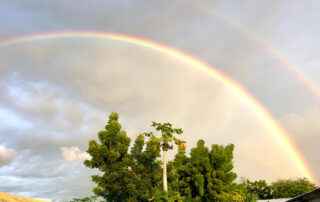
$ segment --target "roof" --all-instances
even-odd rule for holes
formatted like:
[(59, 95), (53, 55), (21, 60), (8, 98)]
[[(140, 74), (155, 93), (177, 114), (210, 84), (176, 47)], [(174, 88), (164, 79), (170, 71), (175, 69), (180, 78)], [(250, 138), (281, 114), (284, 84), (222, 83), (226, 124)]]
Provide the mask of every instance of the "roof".
[(300, 202), (309, 201), (313, 199), (319, 199), (320, 202), (320, 187), (311, 191), (300, 195), (288, 200), (287, 202), (295, 202), (299, 201)]
[(272, 199), (258, 200), (258, 202), (285, 202), (289, 199), (287, 198), (283, 198), (281, 199)]

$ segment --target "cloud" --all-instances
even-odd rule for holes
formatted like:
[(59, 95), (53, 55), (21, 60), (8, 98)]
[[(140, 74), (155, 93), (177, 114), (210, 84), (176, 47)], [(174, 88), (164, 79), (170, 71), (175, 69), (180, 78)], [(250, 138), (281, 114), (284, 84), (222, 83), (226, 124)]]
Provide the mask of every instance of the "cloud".
[(69, 147), (61, 147), (60, 149), (65, 160), (69, 162), (73, 162), (79, 160), (86, 160), (91, 158), (89, 154), (85, 152), (79, 151), (81, 150), (77, 147), (73, 146)]
[[(88, 157), (85, 151), (89, 139), (96, 138), (96, 134), (104, 125), (108, 112), (115, 111), (120, 112), (120, 122), (133, 140), (138, 133), (152, 130), (149, 126), (151, 121), (168, 121), (185, 130), (181, 138), (187, 141), (188, 149), (195, 145), (195, 141), (200, 138), (204, 139), (208, 145), (235, 143), (235, 168), (239, 175), (256, 179), (263, 178), (270, 181), (281, 177), (294, 176), (300, 174), (287, 154), (252, 111), (251, 107), (246, 105), (227, 88), (211, 77), (167, 55), (131, 44), (99, 39), (73, 39), (69, 38), (29, 42), (0, 48), (0, 142), (15, 148), (19, 153), (15, 160), (0, 171), (1, 180), (9, 183), (0, 185), (0, 189), (10, 192), (15, 191), (20, 194), (28, 192), (43, 197), (48, 197), (68, 200), (77, 193), (89, 194), (93, 186), (90, 182), (90, 170), (82, 165), (81, 160)], [(68, 1), (63, 4), (52, 1), (0, 1), (0, 21), (4, 28), (0, 33), (5, 38), (30, 34), (50, 32), (80, 30), (104, 31), (132, 35), (166, 44), (200, 58), (206, 62), (215, 66), (243, 85), (271, 110), (275, 114), (280, 116), (306, 104), (309, 98), (307, 91), (284, 71), (280, 62), (275, 60), (259, 46), (222, 21), (183, 1), (135, 1), (111, 1), (106, 3), (99, 1), (82, 2)], [(281, 6), (272, 3), (246, 4), (237, 4), (224, 1), (215, 3), (214, 8), (253, 29), (258, 25), (265, 40), (277, 45), (284, 41), (292, 42), (296, 35), (278, 34), (282, 26), (275, 26), (280, 19), (282, 23), (290, 22), (293, 26), (285, 31), (302, 35), (305, 30), (295, 26), (297, 20), (291, 19), (295, 13), (285, 4)], [(320, 164), (314, 153), (319, 151), (316, 147), (318, 132), (316, 110), (311, 108), (309, 113), (293, 113), (283, 118), (283, 123), (288, 129), (314, 169), (319, 170), (316, 166)], [(314, 60), (318, 52), (314, 45), (317, 41), (310, 38), (313, 48), (302, 43), (304, 48), (314, 52), (313, 58), (309, 58), (301, 63), (306, 71), (312, 70), (307, 64), (312, 61), (315, 67), (312, 75), (319, 75), (318, 61)], [(303, 11), (298, 19), (306, 26), (313, 28), (311, 18), (305, 20)], [(296, 54), (302, 54), (299, 48), (289, 48), (290, 53), (295, 60), (299, 58)], [(265, 11), (273, 10), (277, 15), (265, 16)], [(305, 4), (292, 4), (291, 6), (304, 8), (309, 6)], [(291, 14), (288, 19), (282, 13)], [(313, 30), (313, 35), (318, 36), (318, 32)], [(22, 150), (30, 151), (22, 154)]]
[(320, 139), (320, 126), (319, 122), (320, 118), (320, 106), (316, 105), (311, 105), (306, 107), (298, 113), (289, 113), (281, 118), (281, 123), (284, 125), (291, 135), (292, 139), (297, 146), (297, 148), (302, 154), (313, 171), (319, 182), (320, 177), (320, 173), (315, 171), (320, 170), (320, 161), (319, 157), (320, 149), (319, 145)]
[[(57, 201), (69, 201), (75, 197), (79, 198), (91, 195), (91, 188), (95, 185), (90, 181), (90, 176), (97, 173), (96, 171), (86, 168), (81, 161), (76, 161), (72, 163), (66, 162), (61, 156), (60, 148), (50, 148), (50, 145), (46, 145), (46, 148), (34, 148), (30, 150), (25, 150), (19, 151), (19, 155), (7, 166), (0, 167), (0, 182), (7, 182), (0, 184), (0, 190), (18, 195), (34, 198), (44, 198)], [(69, 189), (70, 187), (74, 187), (74, 189)]]
[(3, 166), (8, 164), (15, 158), (17, 154), (15, 150), (8, 148), (5, 147), (0, 145), (0, 166)]
[[(0, 63), (9, 68), (2, 70), (0, 90), (0, 104), (5, 109), (3, 117), (11, 113), (11, 122), (3, 127), (0, 140), (13, 145), (21, 150), (26, 149), (31, 152), (24, 158), (20, 158), (7, 170), (2, 171), (10, 180), (16, 177), (27, 184), (32, 183), (25, 178), (34, 178), (40, 181), (46, 179), (47, 196), (56, 194), (55, 189), (58, 179), (63, 178), (63, 184), (73, 183), (69, 171), (77, 164), (81, 172), (78, 176), (83, 185), (81, 192), (92, 189), (92, 184), (82, 183), (90, 181), (90, 172), (80, 161), (89, 157), (85, 152), (89, 140), (97, 137), (96, 133), (104, 127), (108, 112), (115, 111), (120, 113), (120, 121), (124, 129), (133, 140), (137, 134), (151, 130), (150, 125), (151, 121), (170, 122), (176, 127), (181, 127), (185, 131), (181, 138), (186, 140), (188, 149), (194, 146), (199, 138), (205, 139), (207, 145), (232, 143), (236, 145), (235, 166), (239, 176), (246, 176), (252, 179), (263, 178), (271, 181), (284, 176), (297, 176), (299, 172), (283, 150), (266, 128), (263, 122), (252, 108), (236, 96), (233, 91), (207, 74), (168, 55), (140, 47), (115, 41), (80, 39), (69, 40), (62, 39), (29, 44), (22, 44), (7, 49), (4, 54), (0, 54)], [(1, 186), (1, 190), (15, 190), (19, 188), (33, 192), (27, 185), (23, 187), (12, 181), (11, 185), (16, 187)], [(61, 193), (56, 197), (67, 198), (67, 193)], [(42, 52), (41, 57), (31, 51)], [(27, 122), (28, 126), (22, 125), (18, 122)], [(278, 157), (285, 160), (273, 160)], [(263, 154), (265, 160), (260, 160)]]

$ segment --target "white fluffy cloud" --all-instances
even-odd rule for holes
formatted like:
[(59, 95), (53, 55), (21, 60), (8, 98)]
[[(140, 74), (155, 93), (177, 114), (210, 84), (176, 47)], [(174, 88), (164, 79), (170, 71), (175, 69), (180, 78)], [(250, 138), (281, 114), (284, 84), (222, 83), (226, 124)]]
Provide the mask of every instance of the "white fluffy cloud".
[(88, 153), (84, 152), (81, 151), (78, 147), (72, 146), (70, 147), (61, 147), (60, 149), (65, 160), (69, 162), (73, 162), (79, 160), (83, 160), (90, 159), (90, 155)]
[(8, 148), (5, 147), (0, 145), (0, 166), (3, 166), (11, 162), (16, 155), (16, 151), (12, 149)]

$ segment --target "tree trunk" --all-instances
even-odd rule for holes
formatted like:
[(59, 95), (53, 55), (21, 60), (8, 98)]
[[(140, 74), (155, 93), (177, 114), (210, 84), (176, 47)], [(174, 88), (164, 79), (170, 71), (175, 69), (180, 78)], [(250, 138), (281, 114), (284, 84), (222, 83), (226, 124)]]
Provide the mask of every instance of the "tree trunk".
[(168, 191), (167, 182), (167, 170), (166, 163), (167, 165), (166, 156), (166, 152), (168, 151), (163, 151), (163, 187), (164, 191), (168, 192), (166, 191)]

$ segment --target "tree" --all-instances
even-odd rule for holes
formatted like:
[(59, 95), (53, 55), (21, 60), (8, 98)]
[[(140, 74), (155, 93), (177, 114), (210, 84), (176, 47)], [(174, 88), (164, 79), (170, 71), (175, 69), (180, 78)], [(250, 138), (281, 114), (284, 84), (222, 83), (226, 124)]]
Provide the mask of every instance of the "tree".
[[(162, 200), (177, 201), (241, 201), (254, 199), (243, 184), (235, 184), (236, 174), (232, 172), (233, 166), (233, 154), (234, 146), (231, 144), (225, 146), (213, 144), (210, 151), (203, 140), (199, 140), (196, 147), (191, 149), (190, 157), (186, 156), (185, 142), (174, 135), (179, 135), (183, 132), (181, 128), (173, 128), (171, 123), (161, 123), (153, 122), (151, 126), (162, 134), (159, 138), (151, 132), (138, 135), (129, 152), (130, 140), (125, 131), (121, 129), (121, 125), (118, 120), (120, 116), (116, 113), (111, 113), (105, 128), (98, 133), (98, 140), (90, 140), (87, 152), (92, 158), (83, 162), (87, 167), (100, 170), (100, 174), (93, 175), (91, 180), (98, 185), (93, 190), (96, 197), (101, 197), (108, 201), (158, 201)], [(178, 151), (173, 161), (169, 161), (167, 167), (167, 161), (166, 157), (167, 151), (173, 149), (174, 144), (178, 146)], [(75, 201), (89, 201), (95, 198), (86, 197), (82, 199), (72, 199)], [(163, 152), (163, 163), (159, 160), (161, 149)], [(161, 177), (163, 181), (161, 184)]]
[[(96, 202), (98, 198), (97, 196), (90, 196), (92, 197), (78, 198), (74, 198), (69, 202)], [(103, 202), (105, 201), (101, 201), (99, 202)]]
[(299, 178), (295, 179), (284, 179), (276, 180), (278, 181), (272, 183), (271, 186), (273, 197), (274, 198), (291, 198), (310, 191), (316, 188), (316, 185), (311, 182), (306, 178)]
[[(172, 124), (168, 123), (161, 124), (153, 121), (152, 125), (150, 126), (155, 127), (156, 130), (161, 132), (161, 136), (160, 140), (161, 146), (163, 153), (163, 190), (167, 192), (168, 191), (167, 180), (167, 161), (166, 157), (167, 151), (173, 149), (173, 144), (175, 144), (179, 146), (177, 147), (184, 148), (185, 146), (184, 141), (176, 138), (175, 134), (179, 135), (183, 133), (182, 129), (180, 128), (172, 128)], [(151, 136), (153, 134), (151, 133), (146, 133), (147, 136)]]
[(174, 190), (179, 190), (177, 196), (184, 200), (191, 201), (242, 201), (244, 197), (233, 189), (233, 181), (236, 177), (236, 174), (232, 172), (233, 166), (232, 159), (233, 161), (233, 145), (227, 145), (226, 147), (219, 145), (212, 145), (211, 151), (205, 146), (205, 142), (203, 140), (199, 140), (196, 147), (191, 149), (190, 158), (186, 157), (184, 150), (179, 150), (179, 153), (175, 157), (174, 161), (169, 163), (170, 172), (169, 179), (170, 184)]
[(93, 189), (94, 195), (102, 197), (108, 201), (130, 201), (134, 200), (134, 195), (136, 195), (136, 185), (134, 182), (134, 174), (128, 169), (130, 166), (130, 160), (128, 150), (130, 143), (130, 138), (127, 136), (125, 131), (121, 130), (121, 125), (118, 121), (119, 115), (116, 113), (111, 113), (107, 124), (104, 129), (98, 133), (99, 143), (95, 140), (90, 140), (87, 152), (91, 157), (91, 160), (84, 161), (84, 165), (90, 168), (96, 168), (103, 173), (100, 175), (93, 175), (92, 179), (98, 186)]
[(236, 173), (232, 172), (233, 168), (234, 168), (233, 163), (233, 154), (234, 146), (233, 144), (229, 144), (226, 146), (214, 144), (211, 146), (210, 157), (210, 163), (212, 170), (212, 179), (213, 177), (212, 190), (213, 196), (215, 201), (220, 201), (233, 200), (234, 194), (238, 195), (237, 194), (232, 192), (232, 183), (237, 177)]
[(184, 175), (186, 167), (189, 161), (189, 159), (186, 155), (186, 153), (185, 148), (178, 148), (178, 152), (175, 156), (174, 160), (168, 162), (168, 168), (167, 166), (168, 175), (169, 195), (169, 200), (180, 201), (185, 201), (188, 194), (186, 192), (188, 185), (185, 180), (186, 177)]
[(273, 198), (272, 193), (271, 187), (269, 186), (265, 180), (251, 181), (247, 179), (243, 179), (242, 182), (242, 183), (246, 188), (248, 192), (249, 193), (253, 195), (257, 196), (258, 199), (271, 199)]
[(238, 196), (238, 200), (235, 201), (254, 202), (258, 199), (257, 195), (253, 194), (249, 192), (248, 191), (247, 186), (243, 183), (238, 183), (240, 184), (234, 183), (233, 183), (231, 188), (234, 195)]
[(146, 201), (157, 198), (154, 193), (161, 191), (161, 161), (158, 161), (157, 158), (160, 157), (160, 139), (151, 134), (146, 142), (145, 137), (142, 133), (136, 139), (134, 144), (131, 150), (130, 159), (131, 157), (131, 170), (134, 174), (135, 182), (137, 191), (137, 195), (134, 197), (139, 201)]
[(185, 176), (186, 176), (186, 182), (190, 185), (187, 189), (188, 198), (190, 197), (196, 201), (200, 201), (213, 200), (212, 195), (212, 185), (213, 181), (212, 176), (212, 168), (210, 162), (209, 149), (205, 146), (205, 142), (202, 140), (197, 141), (197, 147), (191, 149), (189, 163), (188, 163)]

